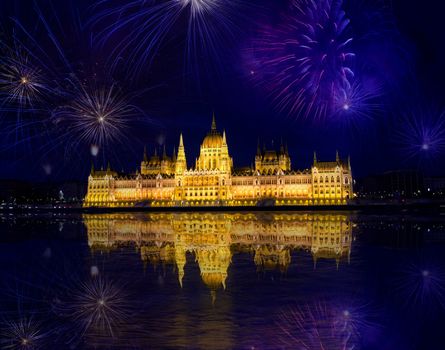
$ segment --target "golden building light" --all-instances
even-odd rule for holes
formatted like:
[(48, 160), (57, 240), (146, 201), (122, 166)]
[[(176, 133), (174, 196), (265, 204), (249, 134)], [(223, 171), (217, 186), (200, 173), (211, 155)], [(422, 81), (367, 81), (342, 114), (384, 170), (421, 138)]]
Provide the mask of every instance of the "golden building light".
[(119, 174), (109, 168), (105, 171), (92, 171), (88, 179), (88, 190), (84, 202), (84, 207), (120, 207), (135, 206), (141, 204), (155, 207), (212, 206), (246, 206), (269, 205), (281, 206), (292, 205), (344, 205), (353, 195), (353, 181), (350, 160), (341, 160), (337, 152), (335, 161), (319, 161), (314, 153), (314, 162), (309, 170), (293, 170), (287, 147), (282, 144), (278, 150), (260, 149), (258, 144), (254, 167), (234, 169), (233, 160), (230, 155), (225, 130), (221, 134), (217, 129), (215, 118), (213, 117), (211, 128), (200, 146), (200, 154), (192, 168), (188, 168), (183, 136), (180, 134), (178, 152), (174, 150), (172, 156), (168, 156), (165, 148), (160, 156), (156, 149), (150, 158), (146, 149), (139, 170), (134, 174)]

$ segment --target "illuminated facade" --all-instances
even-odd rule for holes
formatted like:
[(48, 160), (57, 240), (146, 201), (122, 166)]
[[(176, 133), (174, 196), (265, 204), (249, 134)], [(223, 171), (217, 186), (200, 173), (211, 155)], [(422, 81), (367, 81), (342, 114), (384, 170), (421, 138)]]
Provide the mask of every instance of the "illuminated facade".
[(233, 254), (248, 253), (253, 254), (253, 260), (259, 271), (272, 270), (286, 271), (290, 264), (292, 251), (301, 251), (301, 254), (311, 253), (315, 267), (318, 259), (334, 260), (338, 268), (341, 260), (349, 261), (352, 239), (352, 224), (346, 214), (327, 214), (277, 213), (258, 214), (246, 213), (154, 213), (141, 216), (129, 214), (84, 215), (83, 219), (87, 229), (89, 246), (92, 251), (108, 251), (133, 245), (140, 254), (143, 262), (153, 265), (174, 266), (179, 283), (182, 287), (187, 262), (186, 255), (191, 252), (199, 266), (202, 282), (213, 292), (226, 286), (229, 270)]
[(162, 157), (155, 153), (150, 159), (145, 151), (140, 169), (136, 174), (123, 175), (109, 169), (98, 171), (92, 170), (88, 180), (88, 191), (84, 201), (85, 207), (163, 206), (231, 206), (306, 205), (339, 205), (346, 204), (353, 194), (350, 160), (341, 161), (337, 153), (335, 161), (329, 162), (318, 161), (315, 154), (312, 168), (300, 171), (292, 170), (287, 147), (281, 146), (279, 151), (257, 148), (254, 167), (238, 170), (233, 168), (233, 161), (229, 153), (225, 130), (222, 135), (217, 129), (214, 117), (211, 129), (201, 144), (199, 156), (193, 168), (188, 168), (183, 138), (181, 133), (177, 156), (175, 150), (170, 158), (164, 150)]

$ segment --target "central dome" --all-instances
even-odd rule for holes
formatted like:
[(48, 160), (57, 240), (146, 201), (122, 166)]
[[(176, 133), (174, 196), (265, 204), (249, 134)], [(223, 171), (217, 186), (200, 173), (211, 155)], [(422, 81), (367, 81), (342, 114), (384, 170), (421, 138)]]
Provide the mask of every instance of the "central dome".
[(216, 127), (215, 117), (213, 115), (211, 130), (204, 139), (202, 145), (202, 147), (207, 148), (221, 148), (224, 142), (223, 137), (217, 130)]
[(204, 139), (202, 145), (203, 147), (208, 148), (217, 148), (221, 147), (223, 143), (223, 139), (221, 135), (218, 133), (209, 133)]

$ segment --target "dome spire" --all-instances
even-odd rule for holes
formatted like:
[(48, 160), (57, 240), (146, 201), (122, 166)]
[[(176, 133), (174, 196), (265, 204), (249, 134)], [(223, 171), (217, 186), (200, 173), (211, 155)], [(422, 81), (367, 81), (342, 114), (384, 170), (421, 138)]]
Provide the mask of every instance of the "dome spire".
[(213, 111), (212, 123), (211, 127), (211, 131), (215, 131), (217, 130), (216, 127), (215, 113)]

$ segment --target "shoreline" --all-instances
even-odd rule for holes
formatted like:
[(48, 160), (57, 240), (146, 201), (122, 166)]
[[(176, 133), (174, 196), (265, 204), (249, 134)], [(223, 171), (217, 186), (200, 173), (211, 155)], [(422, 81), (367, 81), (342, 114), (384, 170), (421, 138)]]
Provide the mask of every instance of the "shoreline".
[(130, 212), (276, 212), (280, 211), (297, 212), (356, 212), (379, 213), (416, 212), (424, 212), (440, 214), (445, 214), (445, 202), (426, 202), (422, 203), (378, 203), (335, 205), (318, 205), (296, 206), (220, 206), (170, 207), (67, 207), (48, 207), (20, 208), (14, 207), (4, 208), (0, 208), (0, 214), (53, 212), (58, 213), (107, 213)]

